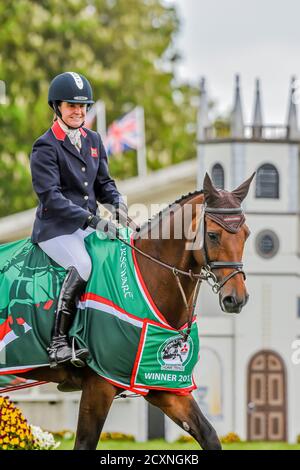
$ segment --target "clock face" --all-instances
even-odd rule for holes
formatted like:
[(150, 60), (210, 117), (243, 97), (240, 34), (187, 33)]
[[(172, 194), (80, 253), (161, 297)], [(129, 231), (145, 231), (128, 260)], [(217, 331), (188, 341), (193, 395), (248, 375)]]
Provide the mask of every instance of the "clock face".
[(277, 253), (279, 249), (279, 241), (278, 237), (275, 232), (274, 232), (270, 230), (264, 230), (259, 233), (256, 237), (255, 246), (256, 244), (256, 250), (259, 255), (264, 258), (270, 258), (274, 257)]

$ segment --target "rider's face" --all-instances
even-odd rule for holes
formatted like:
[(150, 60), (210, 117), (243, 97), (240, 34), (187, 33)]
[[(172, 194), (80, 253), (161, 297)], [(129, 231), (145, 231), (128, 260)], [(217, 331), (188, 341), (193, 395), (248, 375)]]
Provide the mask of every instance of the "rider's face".
[(87, 105), (85, 104), (70, 103), (66, 102), (62, 102), (59, 108), (61, 112), (63, 121), (69, 126), (75, 128), (80, 127), (85, 119), (86, 115), (86, 111)]

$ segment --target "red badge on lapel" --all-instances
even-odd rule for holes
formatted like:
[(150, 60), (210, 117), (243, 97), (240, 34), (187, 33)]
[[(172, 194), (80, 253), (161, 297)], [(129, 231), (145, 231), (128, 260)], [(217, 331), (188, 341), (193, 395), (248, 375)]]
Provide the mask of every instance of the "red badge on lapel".
[(94, 158), (98, 158), (98, 149), (96, 148), (91, 147), (91, 156)]

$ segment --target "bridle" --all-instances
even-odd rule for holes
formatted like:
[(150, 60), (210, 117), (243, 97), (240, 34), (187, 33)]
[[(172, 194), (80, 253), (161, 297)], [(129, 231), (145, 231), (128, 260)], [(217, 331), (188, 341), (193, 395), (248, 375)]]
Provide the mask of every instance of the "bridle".
[[(201, 228), (199, 223), (198, 230), (203, 230), (203, 245), (201, 249), (203, 254), (204, 264), (201, 268), (200, 273), (195, 273), (191, 270), (187, 271), (182, 270), (160, 260), (144, 252), (135, 246), (129, 243), (117, 234), (116, 237), (123, 243), (144, 257), (169, 270), (174, 274), (177, 284), (182, 296), (184, 304), (188, 314), (188, 324), (186, 332), (179, 330), (178, 331), (184, 338), (186, 342), (190, 334), (198, 295), (202, 280), (205, 281), (211, 286), (212, 290), (215, 294), (219, 293), (220, 289), (232, 278), (238, 274), (242, 274), (245, 281), (246, 276), (243, 270), (243, 263), (234, 261), (210, 261), (206, 241), (206, 214), (209, 218), (209, 214), (227, 215), (236, 214), (243, 214), (242, 208), (214, 208), (208, 207), (204, 204), (202, 216), (201, 216), (203, 224)], [(188, 276), (196, 284), (194, 288), (191, 306), (189, 306), (182, 284), (180, 280), (180, 276)], [(213, 270), (225, 268), (234, 269), (231, 273), (219, 281)], [(129, 226), (137, 231), (137, 224), (127, 215), (127, 221)], [(196, 234), (194, 241), (198, 235)]]
[[(245, 273), (243, 270), (243, 262), (219, 261), (210, 261), (209, 259), (205, 236), (206, 232), (206, 224), (205, 215), (208, 214), (227, 215), (243, 214), (243, 211), (241, 207), (237, 208), (213, 208), (204, 206), (203, 225), (203, 255), (205, 263), (203, 270), (207, 270), (208, 274), (207, 278), (205, 280), (211, 285), (213, 292), (217, 294), (224, 285), (233, 277), (238, 274), (242, 273), (245, 281), (246, 277)], [(235, 269), (232, 272), (220, 281), (219, 282), (217, 278), (213, 271), (215, 269), (221, 269), (224, 268)], [(212, 279), (212, 283), (210, 282)]]

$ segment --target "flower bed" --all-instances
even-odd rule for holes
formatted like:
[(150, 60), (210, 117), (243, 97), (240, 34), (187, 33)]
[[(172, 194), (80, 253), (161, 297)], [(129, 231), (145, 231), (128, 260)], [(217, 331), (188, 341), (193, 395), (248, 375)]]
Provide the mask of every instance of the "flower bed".
[(52, 434), (47, 432), (42, 431), (40, 427), (29, 425), (22, 413), (14, 404), (10, 402), (9, 398), (0, 396), (0, 450), (49, 450), (54, 449), (60, 445), (55, 442)]

